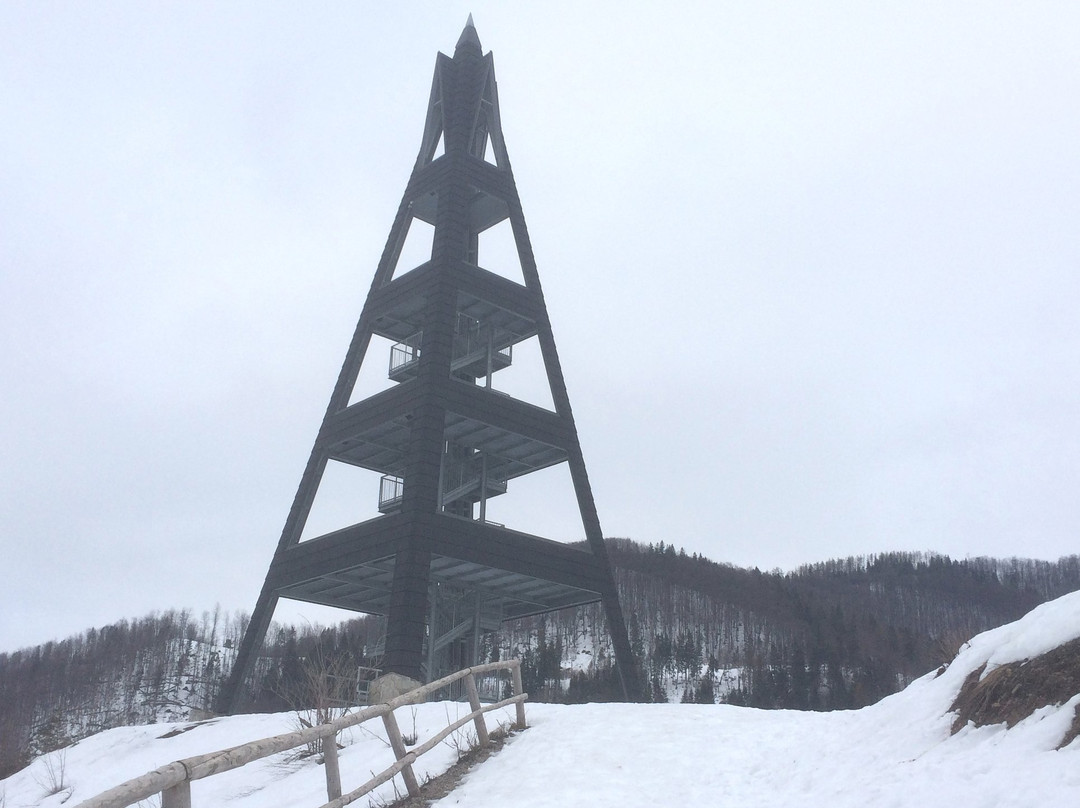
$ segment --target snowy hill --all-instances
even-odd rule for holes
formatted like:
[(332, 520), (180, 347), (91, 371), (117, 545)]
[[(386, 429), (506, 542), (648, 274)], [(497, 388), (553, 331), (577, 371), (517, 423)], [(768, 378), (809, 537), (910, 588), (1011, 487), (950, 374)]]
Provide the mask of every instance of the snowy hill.
[[(1021, 620), (974, 637), (948, 667), (917, 680), (904, 691), (862, 710), (826, 713), (756, 710), (725, 705), (529, 704), (529, 728), (473, 772), (438, 805), (491, 806), (609, 805), (614, 806), (729, 805), (930, 806), (985, 805), (1020, 807), (1075, 805), (1080, 801), (1080, 740), (1074, 738), (1080, 703), (1080, 677), (1075, 656), (1044, 677), (1067, 695), (1024, 716), (1012, 713), (1006, 723), (956, 726), (954, 707), (959, 695), (1005, 674), (1020, 675), (1080, 637), (1080, 592), (1039, 606)], [(296, 728), (292, 714), (279, 714), (218, 719), (200, 723), (132, 727), (109, 730), (34, 763), (0, 783), (0, 804), (7, 808), (74, 804), (114, 784), (173, 760)], [(316, 761), (276, 758), (192, 785), (193, 805), (238, 808), (317, 805), (324, 801), (323, 775)], [(392, 759), (381, 725), (355, 732), (340, 757), (347, 789)], [(398, 713), (404, 731), (426, 735), (457, 714), (458, 704), (430, 704)], [(421, 759), (420, 778), (442, 771), (456, 759), (457, 750), (450, 744)], [(1003, 699), (982, 699), (982, 720), (992, 720)], [(393, 786), (377, 794), (377, 800), (393, 800)], [(1027, 682), (1025, 696), (1040, 690)]]

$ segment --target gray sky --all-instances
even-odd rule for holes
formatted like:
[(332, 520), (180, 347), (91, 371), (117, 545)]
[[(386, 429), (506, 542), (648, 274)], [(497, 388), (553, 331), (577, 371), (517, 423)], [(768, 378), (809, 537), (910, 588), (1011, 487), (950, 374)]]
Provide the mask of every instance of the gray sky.
[[(1053, 559), (1076, 551), (1080, 520), (1080, 6), (1073, 2), (781, 3), (471, 3), (0, 3), (0, 437), (0, 651), (170, 607), (252, 609), (418, 149), (436, 51), (451, 52), (470, 10), (485, 50), (494, 50), (504, 129), (605, 534), (672, 543), (721, 561), (767, 569), (840, 556), (898, 549)], [(532, 530), (563, 540), (583, 536), (565, 480), (555, 478), (520, 494)]]

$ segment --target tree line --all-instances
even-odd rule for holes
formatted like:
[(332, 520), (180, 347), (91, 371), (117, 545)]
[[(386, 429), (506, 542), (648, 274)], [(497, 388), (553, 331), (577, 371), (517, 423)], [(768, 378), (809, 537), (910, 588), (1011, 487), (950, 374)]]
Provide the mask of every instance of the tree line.
[[(891, 553), (826, 561), (787, 572), (740, 568), (660, 544), (641, 544), (625, 539), (607, 540), (643, 692), (634, 695), (642, 700), (726, 702), (751, 706), (825, 710), (869, 705), (950, 659), (962, 642), (978, 632), (1019, 618), (1039, 603), (1080, 588), (1080, 556), (1069, 556), (1056, 562), (984, 558), (957, 560), (929, 553)], [(213, 709), (247, 625), (248, 615), (214, 610), (199, 614), (171, 610), (85, 632), (65, 640), (0, 655), (0, 778), (17, 770), (39, 755), (112, 726), (193, 719)], [(602, 607), (596, 604), (508, 622), (481, 643), (485, 659), (520, 657), (526, 688), (533, 700), (580, 702), (622, 698)], [(359, 665), (379, 665), (385, 626), (382, 618), (364, 615), (331, 627), (273, 625), (245, 691), (250, 711), (287, 710), (312, 698), (312, 669), (346, 676)]]
[[(862, 707), (898, 690), (952, 658), (962, 642), (979, 632), (1017, 619), (1040, 603), (1080, 588), (1080, 556), (1069, 556), (1054, 562), (1026, 559), (953, 559), (939, 554), (897, 552), (825, 561), (788, 572), (738, 568), (664, 544), (642, 544), (622, 539), (607, 540), (632, 646), (646, 690), (637, 696), (648, 700), (719, 701), (758, 707), (826, 710)], [(613, 699), (619, 696), (612, 651), (606, 646), (603, 610), (597, 605), (540, 616), (504, 626), (502, 652), (520, 656), (532, 691), (563, 701)], [(591, 665), (573, 665), (585, 649), (591, 656)]]

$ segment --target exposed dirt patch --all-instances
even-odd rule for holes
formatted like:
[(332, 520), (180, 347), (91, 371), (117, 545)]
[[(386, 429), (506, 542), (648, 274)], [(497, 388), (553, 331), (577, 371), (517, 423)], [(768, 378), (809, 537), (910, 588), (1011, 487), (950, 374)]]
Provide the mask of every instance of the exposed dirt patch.
[[(1005, 723), (1010, 728), (1042, 707), (1062, 704), (1080, 692), (1080, 639), (1076, 639), (1040, 656), (1027, 661), (1010, 663), (995, 669), (980, 681), (984, 666), (968, 676), (951, 708), (957, 714), (952, 726), (952, 734), (956, 733), (971, 721), (977, 726)], [(1080, 709), (1078, 709), (1070, 729), (1058, 748), (1066, 745), (1080, 734)]]
[(446, 796), (455, 788), (469, 771), (500, 750), (511, 736), (519, 732), (500, 729), (490, 733), (490, 743), (485, 747), (475, 747), (459, 757), (458, 762), (445, 772), (421, 785), (421, 794), (417, 797), (406, 797), (390, 804), (387, 808), (425, 808), (433, 802)]

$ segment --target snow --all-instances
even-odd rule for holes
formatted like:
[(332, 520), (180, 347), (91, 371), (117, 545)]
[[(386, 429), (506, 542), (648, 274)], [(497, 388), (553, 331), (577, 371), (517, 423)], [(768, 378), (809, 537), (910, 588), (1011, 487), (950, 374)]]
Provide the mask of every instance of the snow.
[[(861, 710), (827, 713), (758, 710), (722, 705), (658, 704), (527, 705), (529, 730), (514, 736), (499, 753), (477, 768), (437, 806), (532, 808), (551, 805), (642, 806), (745, 804), (763, 808), (798, 804), (895, 808), (975, 805), (1025, 808), (1080, 804), (1080, 739), (1057, 751), (1080, 703), (1080, 693), (1062, 705), (1044, 707), (1008, 730), (1004, 725), (965, 728), (952, 737), (950, 706), (966, 676), (986, 663), (989, 668), (1039, 655), (1080, 635), (1080, 592), (1036, 608), (1021, 620), (972, 638), (944, 672), (925, 675), (902, 692)], [(165, 740), (161, 735), (185, 724), (122, 728), (102, 733), (67, 749), (65, 760), (72, 805), (114, 784), (173, 760), (296, 728), (292, 715), (221, 718)], [(318, 805), (325, 800), (323, 772), (315, 760), (291, 761), (281, 756), (193, 784), (193, 806), (227, 805), (231, 808)], [(378, 721), (346, 738), (340, 761), (346, 789), (354, 787), (393, 758)], [(59, 805), (66, 795), (45, 796), (46, 762), (42, 759), (0, 783), (3, 808)], [(465, 709), (458, 704), (430, 704), (398, 711), (403, 732), (426, 737)], [(421, 780), (448, 767), (457, 757), (449, 743), (420, 759), (417, 773)], [(394, 799), (394, 786), (387, 784), (370, 805)], [(511, 722), (510, 712), (489, 716), (489, 726)]]
[[(0, 782), (0, 807), (13, 808), (28, 806), (72, 806), (125, 781), (173, 761), (300, 729), (296, 713), (276, 713), (112, 729), (78, 742), (63, 752), (42, 756), (29, 767)], [(326, 801), (324, 770), (314, 756), (299, 760), (294, 753), (283, 753), (227, 773), (196, 781), (192, 785), (193, 806), (227, 805), (231, 808), (268, 808), (272, 806), (319, 805)], [(375, 719), (342, 734), (338, 742), (346, 746), (338, 755), (344, 790), (354, 789), (395, 761), (381, 720)], [(433, 703), (401, 708), (395, 713), (402, 734), (426, 739), (469, 711), (467, 705), (456, 703)], [(466, 747), (471, 725), (457, 732), (414, 764), (414, 772), (420, 781), (443, 772), (457, 760), (457, 746)], [(55, 769), (63, 762), (67, 787), (56, 795), (46, 795), (54, 778), (48, 771), (49, 764)], [(513, 722), (512, 712), (488, 714), (489, 729)], [(373, 794), (388, 802), (395, 798), (395, 784), (387, 783)], [(398, 778), (398, 795), (405, 792)]]
[(1034, 658), (1080, 636), (1080, 622), (1071, 599), (1076, 596), (1072, 594), (1040, 605), (1018, 621), (986, 632), (978, 636), (964, 646), (956, 662), (970, 671), (985, 663), (984, 677), (994, 669), (1011, 662)]

